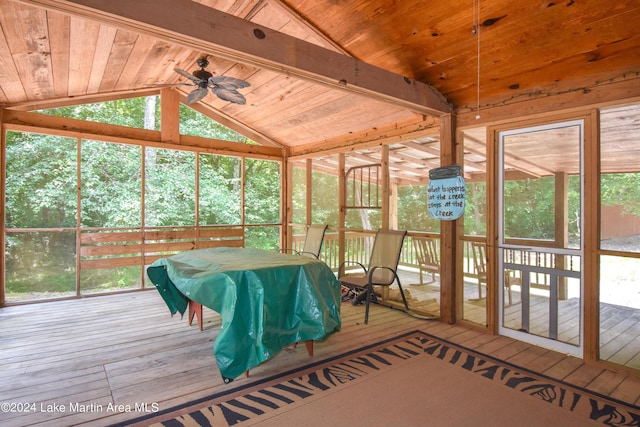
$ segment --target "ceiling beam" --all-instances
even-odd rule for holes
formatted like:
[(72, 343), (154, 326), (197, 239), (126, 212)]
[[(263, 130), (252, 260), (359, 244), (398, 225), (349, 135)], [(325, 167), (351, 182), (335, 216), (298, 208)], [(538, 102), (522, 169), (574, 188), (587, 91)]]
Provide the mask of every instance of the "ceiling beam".
[(2, 126), (8, 129), (29, 132), (42, 132), (47, 134), (129, 144), (185, 150), (207, 152), (213, 150), (218, 154), (238, 155), (281, 160), (284, 155), (284, 149), (251, 144), (185, 135), (180, 135), (180, 141), (163, 142), (161, 132), (157, 131), (81, 120), (36, 113), (11, 110), (2, 110)]
[(452, 112), (452, 106), (444, 96), (431, 86), (368, 64), (353, 58), (295, 38), (279, 32), (188, 0), (18, 0), (24, 3), (82, 17), (109, 25), (148, 35), (227, 59), (275, 71), (388, 102), (420, 113), (438, 116)]
[(27, 101), (11, 105), (8, 109), (19, 111), (30, 111), (57, 108), (82, 104), (99, 103), (139, 97), (155, 96), (160, 94), (160, 88), (146, 88), (137, 90), (117, 91), (106, 93), (99, 93), (84, 95), (76, 95), (72, 97), (59, 97), (47, 99), (42, 99)]
[(413, 121), (408, 121), (400, 123), (392, 123), (391, 125), (379, 127), (373, 131), (367, 130), (360, 132), (352, 133), (332, 139), (322, 140), (314, 143), (291, 147), (289, 156), (297, 158), (306, 157), (316, 158), (314, 157), (347, 152), (353, 152), (386, 144), (392, 144), (403, 143), (408, 140), (419, 138), (434, 134), (434, 130), (439, 124), (439, 120), (432, 117), (434, 116), (424, 116)]

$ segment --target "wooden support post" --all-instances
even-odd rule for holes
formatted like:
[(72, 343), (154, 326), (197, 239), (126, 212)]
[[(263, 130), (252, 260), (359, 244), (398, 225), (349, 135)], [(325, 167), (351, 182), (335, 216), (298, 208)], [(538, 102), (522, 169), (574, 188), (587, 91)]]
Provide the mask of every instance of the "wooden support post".
[[(486, 157), (487, 161), (486, 172), (486, 216), (487, 220), (486, 229), (487, 265), (486, 273), (487, 277), (487, 284), (495, 282), (496, 267), (495, 262), (498, 244), (498, 203), (497, 198), (499, 193), (498, 188), (498, 171), (497, 130), (488, 127), (486, 138)], [(486, 322), (488, 331), (494, 334), (498, 333), (498, 307), (496, 295), (495, 286), (487, 286), (486, 313)]]
[[(456, 301), (456, 280), (457, 264), (455, 263), (456, 247), (456, 230), (459, 220), (452, 221), (441, 221), (441, 245), (440, 282), (440, 314), (442, 321), (453, 325), (456, 321), (455, 303)], [(451, 114), (441, 116), (440, 138), (441, 144), (441, 166), (447, 166), (455, 164), (457, 159), (456, 155), (455, 138), (455, 119)]]
[(390, 190), (389, 185), (390, 181), (389, 158), (389, 146), (384, 144), (381, 148), (381, 173), (382, 177), (381, 181), (382, 197), (382, 228), (386, 230), (390, 229)]
[(338, 170), (339, 174), (338, 193), (339, 204), (338, 221), (339, 232), (338, 233), (338, 265), (341, 265), (345, 260), (345, 230), (344, 232), (346, 213), (346, 199), (345, 194), (346, 190), (345, 167), (345, 153), (338, 153)]
[(179, 116), (180, 118), (179, 108), (180, 110), (179, 94), (177, 90), (169, 88), (165, 88), (161, 90), (161, 120), (160, 127), (161, 141), (179, 144), (180, 142), (180, 136), (179, 127), (180, 123)]
[(600, 147), (600, 111), (594, 108), (585, 118), (584, 164), (585, 176), (585, 187), (583, 192), (585, 196), (583, 218), (585, 224), (584, 231), (584, 273), (583, 296), (585, 309), (584, 316), (584, 350), (583, 357), (586, 362), (594, 362), (600, 359), (600, 309), (600, 286), (598, 273), (600, 258), (599, 252), (600, 238), (600, 220), (599, 216), (600, 196), (600, 186), (599, 161), (601, 156)]
[[(556, 172), (555, 176), (555, 242), (558, 248), (567, 248), (569, 235), (568, 226), (568, 198), (569, 194), (568, 189), (569, 177), (567, 173), (561, 172)], [(568, 287), (566, 277), (558, 277), (558, 294), (557, 296), (559, 300), (566, 300), (568, 297)], [(556, 255), (556, 268), (561, 269), (565, 269), (565, 257), (562, 255)]]

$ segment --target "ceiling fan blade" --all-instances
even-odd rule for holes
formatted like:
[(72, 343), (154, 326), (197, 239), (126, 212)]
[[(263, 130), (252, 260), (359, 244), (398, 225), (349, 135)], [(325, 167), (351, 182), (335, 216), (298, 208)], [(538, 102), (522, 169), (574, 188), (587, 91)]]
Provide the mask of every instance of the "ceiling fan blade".
[(190, 93), (187, 97), (186, 102), (187, 104), (191, 104), (199, 101), (204, 98), (207, 94), (208, 92), (206, 88), (201, 88), (201, 87), (197, 89), (196, 89)]
[(209, 84), (222, 87), (226, 89), (232, 89), (249, 87), (250, 83), (240, 79), (232, 77), (222, 76), (213, 76), (209, 78)]
[(212, 92), (222, 99), (234, 103), (244, 105), (246, 101), (245, 97), (233, 89), (228, 89), (221, 87), (212, 87)]
[(184, 70), (176, 67), (174, 70), (176, 72), (184, 77), (185, 77), (195, 82), (196, 83), (200, 83), (203, 81)]

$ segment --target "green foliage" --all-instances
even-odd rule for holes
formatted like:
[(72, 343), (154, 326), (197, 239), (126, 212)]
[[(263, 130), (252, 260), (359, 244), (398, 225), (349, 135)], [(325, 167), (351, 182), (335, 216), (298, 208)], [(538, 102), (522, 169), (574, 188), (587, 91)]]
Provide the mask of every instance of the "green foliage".
[[(82, 228), (139, 228), (144, 214), (144, 226), (194, 226), (196, 216), (196, 178), (199, 186), (199, 223), (203, 225), (245, 224), (246, 246), (268, 249), (278, 249), (281, 212), (281, 164), (275, 161), (246, 159), (244, 172), (241, 160), (234, 157), (155, 148), (146, 148), (143, 154), (142, 147), (83, 140), (79, 148), (75, 138), (8, 131), (6, 137), (5, 225), (9, 231), (5, 236), (6, 295), (21, 294), (75, 293), (76, 239), (78, 220)], [(554, 239), (554, 177), (532, 180), (509, 181), (505, 185), (505, 228), (507, 236), (534, 239)], [(160, 114), (157, 96), (64, 107), (43, 111), (43, 114), (139, 128), (159, 129)], [(307, 191), (312, 191), (312, 222), (338, 226), (338, 179), (336, 175), (312, 171), (312, 189), (306, 188), (306, 168), (295, 167), (293, 171), (293, 210), (295, 223), (306, 223)], [(398, 188), (398, 229), (439, 232), (440, 222), (429, 217), (427, 205), (427, 185)], [(640, 215), (640, 173), (602, 174), (601, 181), (601, 199), (603, 205), (623, 205), (627, 214)], [(185, 106), (180, 107), (180, 129), (183, 134), (251, 144), (255, 143)], [(486, 185), (482, 183), (467, 183), (464, 220), (465, 234), (486, 235)], [(139, 286), (140, 276), (135, 268), (116, 270), (108, 274), (103, 271), (82, 273), (82, 290), (91, 291)], [(349, 209), (346, 213), (346, 227), (378, 229), (382, 225), (381, 209)], [(578, 176), (569, 178), (569, 231), (574, 240), (580, 238), (580, 186)], [(80, 177), (80, 199), (78, 195), (78, 173)], [(146, 186), (142, 188), (143, 167)], [(243, 173), (246, 177), (244, 189), (242, 185)], [(199, 174), (195, 174), (197, 158)], [(52, 230), (44, 232), (33, 228)]]
[(292, 203), (293, 223), (302, 224), (306, 224), (306, 198), (307, 194), (306, 175), (306, 168), (294, 167), (292, 173), (293, 178), (292, 179)]
[(640, 173), (620, 173), (616, 174), (605, 174), (601, 175), (601, 196), (602, 204), (611, 206), (620, 205), (624, 206), (624, 213), (632, 215), (640, 216)]
[[(83, 104), (38, 111), (41, 113), (49, 115), (110, 124), (138, 128), (150, 128), (145, 123), (145, 113), (147, 97), (131, 98), (91, 104)], [(159, 130), (160, 120), (160, 103), (156, 95), (152, 105), (154, 106), (152, 130)]]
[(31, 228), (76, 227), (77, 207), (76, 185), (77, 179), (77, 145), (75, 139), (44, 135), (13, 132), (7, 132), (6, 141), (6, 160), (7, 178), (5, 183), (6, 195), (6, 226), (12, 228)]
[[(540, 178), (505, 182), (504, 195), (504, 204), (505, 208), (504, 217), (505, 237), (511, 238), (555, 240), (555, 188), (554, 177), (542, 177)], [(569, 177), (568, 195), (569, 236), (575, 240), (580, 238), (580, 181), (578, 176)]]
[(312, 214), (311, 223), (320, 224), (327, 224), (332, 227), (338, 227), (338, 214), (339, 210), (338, 191), (338, 176), (312, 171), (312, 202), (311, 210)]
[[(77, 217), (80, 212), (80, 226), (84, 228), (139, 228), (143, 219), (142, 204), (144, 190), (144, 226), (195, 226), (196, 159), (199, 158), (200, 224), (241, 224), (243, 164), (239, 158), (206, 154), (198, 156), (193, 152), (152, 148), (126, 145), (83, 140), (78, 151), (77, 139), (8, 131), (7, 135), (6, 226), (17, 231), (5, 235), (6, 291), (9, 299), (75, 294), (76, 238)], [(246, 160), (245, 223), (272, 225), (264, 227), (247, 228), (247, 247), (279, 248), (279, 228), (280, 218), (280, 162), (261, 160)], [(42, 112), (46, 114), (133, 127), (158, 129), (159, 111), (157, 99), (134, 98), (125, 100), (58, 108)], [(80, 289), (83, 293), (140, 286), (140, 268), (136, 267), (82, 272)], [(248, 143), (254, 142), (183, 106), (182, 126), (190, 135)], [(51, 228), (50, 234), (18, 229)], [(145, 121), (145, 108), (154, 108), (151, 120)], [(142, 188), (143, 166), (146, 186)], [(56, 230), (64, 226), (72, 231)]]
[(96, 292), (105, 292), (115, 290), (131, 289), (140, 287), (140, 273), (141, 267), (137, 266), (124, 267), (105, 269), (86, 270), (81, 272), (81, 290), (83, 293)]
[(347, 209), (345, 217), (346, 228), (363, 229), (377, 230), (382, 227), (382, 222), (381, 209)]
[(276, 226), (254, 226), (254, 227), (245, 227), (245, 246), (255, 248), (267, 250), (278, 250), (279, 248), (280, 237), (279, 233), (280, 229)]
[(54, 231), (50, 232), (37, 232), (7, 233), (5, 244), (5, 288), (7, 300), (24, 299), (26, 295), (30, 298), (39, 298), (52, 297), (58, 294), (75, 294), (76, 269), (75, 271), (76, 241), (74, 232), (65, 232)]
[(280, 222), (280, 204), (281, 196), (280, 191), (281, 187), (280, 180), (280, 162), (252, 159), (246, 159), (245, 164), (245, 174), (246, 178), (245, 191), (245, 222), (249, 224), (274, 224)]
[(149, 227), (160, 226), (174, 226), (195, 225), (195, 181), (196, 183), (195, 153), (174, 150), (150, 148), (146, 148), (145, 155), (145, 226)]
[(504, 221), (505, 237), (511, 238), (540, 239), (552, 240), (554, 236), (554, 184), (553, 177), (546, 177), (535, 180), (531, 179), (505, 182), (504, 194), (505, 204)]
[(180, 105), (180, 133), (184, 135), (189, 135), (221, 140), (252, 144), (256, 144), (246, 137), (220, 124), (192, 109), (184, 105)]
[[(327, 224), (332, 227), (338, 227), (338, 175), (319, 172), (314, 170), (311, 174), (311, 191), (312, 195), (311, 206), (311, 212), (312, 214), (311, 223), (320, 224)], [(306, 218), (307, 191), (306, 178), (306, 168), (293, 167), (293, 205), (292, 209), (293, 215), (293, 222), (299, 224), (306, 224)]]
[(464, 230), (464, 234), (468, 235), (485, 236), (486, 232), (486, 184), (483, 182), (474, 183), (466, 183), (465, 194)]
[(440, 221), (431, 218), (428, 211), (428, 189), (427, 185), (418, 185), (414, 186), (406, 186), (398, 188), (398, 229), (416, 231), (439, 232), (440, 228)]
[(82, 181), (81, 194), (81, 227), (139, 227), (141, 222), (141, 162), (142, 154), (141, 147), (118, 144), (108, 144), (97, 141), (83, 141), (81, 153), (81, 177)]
[(200, 158), (199, 175), (200, 183), (199, 204), (201, 225), (239, 224), (241, 220), (241, 159), (233, 157), (201, 154)]

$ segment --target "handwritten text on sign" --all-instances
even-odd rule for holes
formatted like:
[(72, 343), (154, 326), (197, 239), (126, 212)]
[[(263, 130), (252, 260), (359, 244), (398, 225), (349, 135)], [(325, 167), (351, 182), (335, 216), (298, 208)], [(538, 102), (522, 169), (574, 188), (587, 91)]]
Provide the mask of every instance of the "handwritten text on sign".
[(445, 168), (438, 168), (432, 176), (430, 172), (430, 180), (428, 188), (428, 208), (430, 216), (435, 219), (446, 220), (454, 220), (462, 216), (464, 212), (465, 200), (465, 184), (464, 179), (460, 174), (460, 170), (459, 166), (450, 166)]

